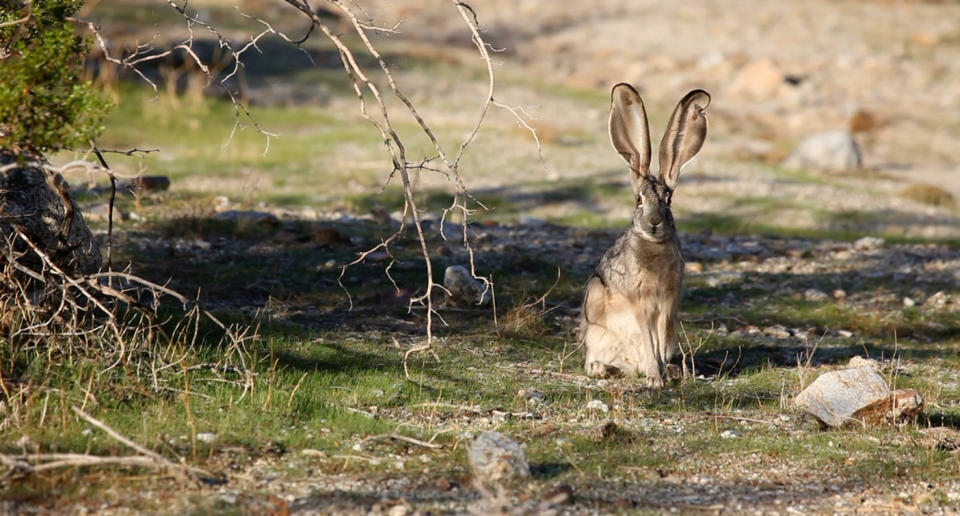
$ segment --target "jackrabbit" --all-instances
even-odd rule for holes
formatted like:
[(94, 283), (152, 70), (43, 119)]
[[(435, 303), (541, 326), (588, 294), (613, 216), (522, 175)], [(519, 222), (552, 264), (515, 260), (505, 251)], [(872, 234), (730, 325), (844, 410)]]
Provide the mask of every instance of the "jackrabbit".
[(644, 375), (648, 386), (663, 387), (666, 366), (678, 349), (675, 329), (684, 268), (680, 245), (670, 208), (672, 194), (682, 168), (701, 148), (706, 136), (707, 123), (704, 111), (710, 102), (709, 93), (696, 89), (683, 97), (673, 112), (659, 149), (659, 172), (655, 176), (649, 169), (651, 153), (648, 122), (643, 103), (637, 91), (630, 84), (620, 83), (613, 87), (609, 125), (610, 138), (615, 149), (629, 165), (631, 183), (636, 202), (632, 224), (604, 254), (594, 274), (587, 283), (581, 315), (580, 342), (585, 351), (585, 368), (588, 376), (605, 376), (614, 372), (631, 376)]

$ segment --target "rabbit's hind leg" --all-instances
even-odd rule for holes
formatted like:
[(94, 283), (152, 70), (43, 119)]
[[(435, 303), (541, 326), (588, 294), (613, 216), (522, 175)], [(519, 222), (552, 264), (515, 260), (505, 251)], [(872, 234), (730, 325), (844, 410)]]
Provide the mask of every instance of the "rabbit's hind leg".
[(584, 338), (585, 351), (585, 369), (588, 376), (601, 378), (624, 372), (622, 368), (624, 364), (620, 355), (620, 351), (623, 347), (618, 337), (603, 326), (595, 324), (588, 324)]

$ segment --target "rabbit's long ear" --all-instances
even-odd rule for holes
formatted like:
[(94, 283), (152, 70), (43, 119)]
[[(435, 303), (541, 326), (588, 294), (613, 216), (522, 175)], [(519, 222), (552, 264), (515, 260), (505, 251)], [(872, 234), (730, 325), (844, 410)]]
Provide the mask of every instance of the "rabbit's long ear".
[(637, 91), (630, 85), (626, 83), (620, 83), (613, 87), (611, 94), (611, 110), (609, 122), (609, 132), (611, 141), (614, 147), (631, 168), (631, 182), (636, 192), (639, 176), (649, 174), (651, 151), (648, 123), (644, 105)]
[(660, 168), (659, 172), (661, 179), (672, 190), (677, 184), (681, 168), (700, 150), (706, 138), (707, 122), (704, 111), (709, 104), (711, 99), (709, 94), (705, 91), (697, 89), (690, 92), (679, 102), (670, 119), (659, 150)]

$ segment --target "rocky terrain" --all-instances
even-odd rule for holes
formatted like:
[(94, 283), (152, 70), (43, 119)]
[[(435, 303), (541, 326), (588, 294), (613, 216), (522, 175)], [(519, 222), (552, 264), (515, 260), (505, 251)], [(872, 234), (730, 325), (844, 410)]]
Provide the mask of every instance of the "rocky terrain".
[[(263, 123), (280, 134), (264, 156), (263, 138), (248, 126), (233, 135), (234, 111), (221, 99), (175, 93), (155, 98), (124, 83), (103, 144), (118, 148), (161, 146), (159, 154), (108, 157), (123, 178), (145, 173), (165, 178), (163, 189), (121, 195), (112, 236), (113, 263), (182, 292), (201, 292), (204, 306), (262, 332), (250, 349), (255, 388), (241, 396), (231, 379), (199, 370), (186, 385), (187, 370), (143, 385), (125, 375), (92, 405), (139, 443), (212, 472), (188, 489), (160, 474), (137, 475), (74, 468), (14, 485), (0, 512), (405, 514), (810, 513), (951, 513), (960, 509), (958, 344), (960, 323), (960, 175), (955, 142), (960, 136), (960, 9), (956, 2), (853, 0), (689, 2), (602, 0), (584, 5), (544, 0), (486, 0), (473, 6), (496, 58), (497, 100), (519, 108), (542, 140), (541, 152), (509, 111), (497, 106), (464, 159), (463, 170), (477, 210), (467, 227), (478, 274), (492, 276), (497, 295), (480, 307), (439, 296), (432, 350), (415, 355), (408, 378), (401, 365), (405, 351), (423, 342), (425, 310), (408, 302), (423, 291), (424, 266), (411, 233), (344, 270), (340, 269), (398, 229), (403, 215), (396, 185), (384, 186), (390, 165), (376, 133), (360, 117), (330, 45), (311, 40), (314, 64), (276, 38), (262, 40), (263, 55), (250, 53), (245, 99)], [(637, 85), (648, 107), (655, 144), (676, 100), (691, 87), (711, 91), (708, 144), (683, 173), (673, 203), (686, 263), (679, 376), (662, 391), (651, 391), (632, 379), (584, 377), (575, 338), (583, 284), (610, 243), (624, 230), (632, 207), (626, 170), (607, 139), (608, 87), (622, 80)], [(374, 35), (410, 97), (447, 145), (470, 131), (486, 90), (486, 75), (454, 4), (399, 0), (361, 5), (378, 26), (399, 28)], [(822, 374), (853, 367), (851, 359), (874, 364), (883, 382), (923, 394), (923, 414), (910, 420), (826, 429), (793, 405), (794, 398)], [(423, 172), (416, 180), (437, 282), (448, 267), (471, 265), (457, 220), (440, 218), (452, 195), (447, 177)], [(111, 41), (150, 39), (157, 23), (171, 42), (188, 29), (146, 0), (129, 0), (103, 19), (138, 20)], [(68, 177), (97, 236), (105, 240), (108, 191), (100, 178)], [(198, 0), (199, 16), (225, 24), (224, 33), (242, 42), (259, 23), (238, 16), (230, 0)], [(10, 443), (33, 435), (43, 449), (60, 449), (39, 394), (31, 398), (38, 428), (0, 423)], [(298, 34), (304, 25), (286, 6), (250, 0), (240, 6)], [(120, 453), (85, 427), (61, 419), (71, 443), (102, 453)], [(508, 451), (505, 467), (470, 449), (487, 430), (505, 434), (483, 442)], [(432, 153), (405, 118), (397, 124), (418, 159)], [(86, 404), (92, 377), (84, 368), (67, 399)], [(487, 471), (515, 478), (502, 489), (476, 482)]]

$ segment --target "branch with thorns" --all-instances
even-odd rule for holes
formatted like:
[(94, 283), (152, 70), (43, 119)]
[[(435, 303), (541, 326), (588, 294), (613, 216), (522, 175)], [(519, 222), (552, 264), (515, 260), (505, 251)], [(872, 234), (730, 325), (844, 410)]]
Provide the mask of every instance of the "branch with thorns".
[[(366, 70), (344, 40), (345, 36), (329, 26), (318, 10), (305, 0), (281, 0), (305, 16), (311, 25), (302, 38), (290, 37), (267, 21), (237, 9), (240, 15), (259, 24), (263, 29), (249, 36), (244, 43), (234, 43), (210, 23), (188, 9), (188, 4), (165, 0), (187, 23), (188, 37), (169, 48), (156, 50), (153, 41), (136, 45), (132, 50), (111, 54), (99, 28), (94, 23), (83, 21), (93, 34), (106, 60), (119, 66), (130, 69), (157, 91), (157, 86), (136, 66), (183, 52), (206, 75), (209, 84), (214, 82), (225, 91), (236, 112), (236, 120), (227, 140), (228, 144), (244, 121), (251, 123), (266, 139), (265, 154), (269, 149), (270, 139), (278, 136), (263, 129), (227, 83), (243, 66), (244, 55), (252, 49), (259, 52), (258, 43), (268, 36), (275, 36), (300, 49), (313, 61), (312, 57), (302, 46), (317, 29), (334, 45), (357, 98), (361, 117), (375, 127), (391, 159), (392, 167), (384, 185), (394, 177), (400, 177), (404, 201), (402, 222), (396, 231), (342, 266), (338, 282), (346, 293), (350, 308), (353, 308), (352, 296), (341, 281), (349, 268), (362, 262), (375, 251), (383, 251), (391, 258), (386, 268), (387, 277), (399, 292), (399, 287), (389, 273), (395, 259), (390, 252), (390, 245), (412, 228), (419, 243), (419, 252), (426, 269), (424, 289), (409, 300), (408, 311), (418, 307), (425, 309), (425, 340), (405, 351), (402, 361), (405, 376), (410, 377), (408, 361), (416, 353), (432, 348), (435, 318), (442, 323), (434, 298), (436, 293), (445, 291), (442, 285), (434, 281), (434, 265), (423, 225), (422, 212), (416, 201), (416, 174), (422, 170), (434, 171), (446, 177), (454, 185), (453, 198), (449, 206), (442, 210), (440, 236), (446, 240), (442, 224), (452, 212), (458, 214), (462, 228), (461, 242), (468, 254), (470, 274), (484, 285), (484, 295), (495, 288), (492, 278), (478, 274), (469, 232), (469, 220), (476, 212), (472, 204), (484, 210), (488, 208), (469, 193), (461, 167), (462, 158), (479, 133), (489, 114), (491, 106), (504, 110), (533, 135), (539, 158), (543, 161), (542, 149), (535, 129), (525, 118), (533, 118), (520, 107), (510, 107), (494, 100), (496, 84), (493, 61), (490, 53), (499, 51), (484, 40), (476, 10), (461, 0), (450, 0), (450, 4), (462, 18), (487, 72), (487, 89), (474, 125), (452, 154), (441, 144), (435, 132), (400, 87), (391, 68), (371, 40), (370, 33), (397, 33), (401, 23), (390, 26), (378, 25), (356, 2), (341, 0), (326, 0), (351, 27), (363, 51), (375, 60), (377, 70), (386, 80), (385, 92), (370, 78), (371, 71)], [(406, 145), (396, 130), (394, 119), (401, 116), (411, 117), (432, 146), (435, 156), (417, 161), (409, 158)], [(220, 48), (226, 52), (225, 76), (219, 76), (221, 68), (204, 63), (194, 49), (194, 26), (212, 34)], [(404, 107), (398, 113), (388, 107), (386, 94), (392, 94)]]

